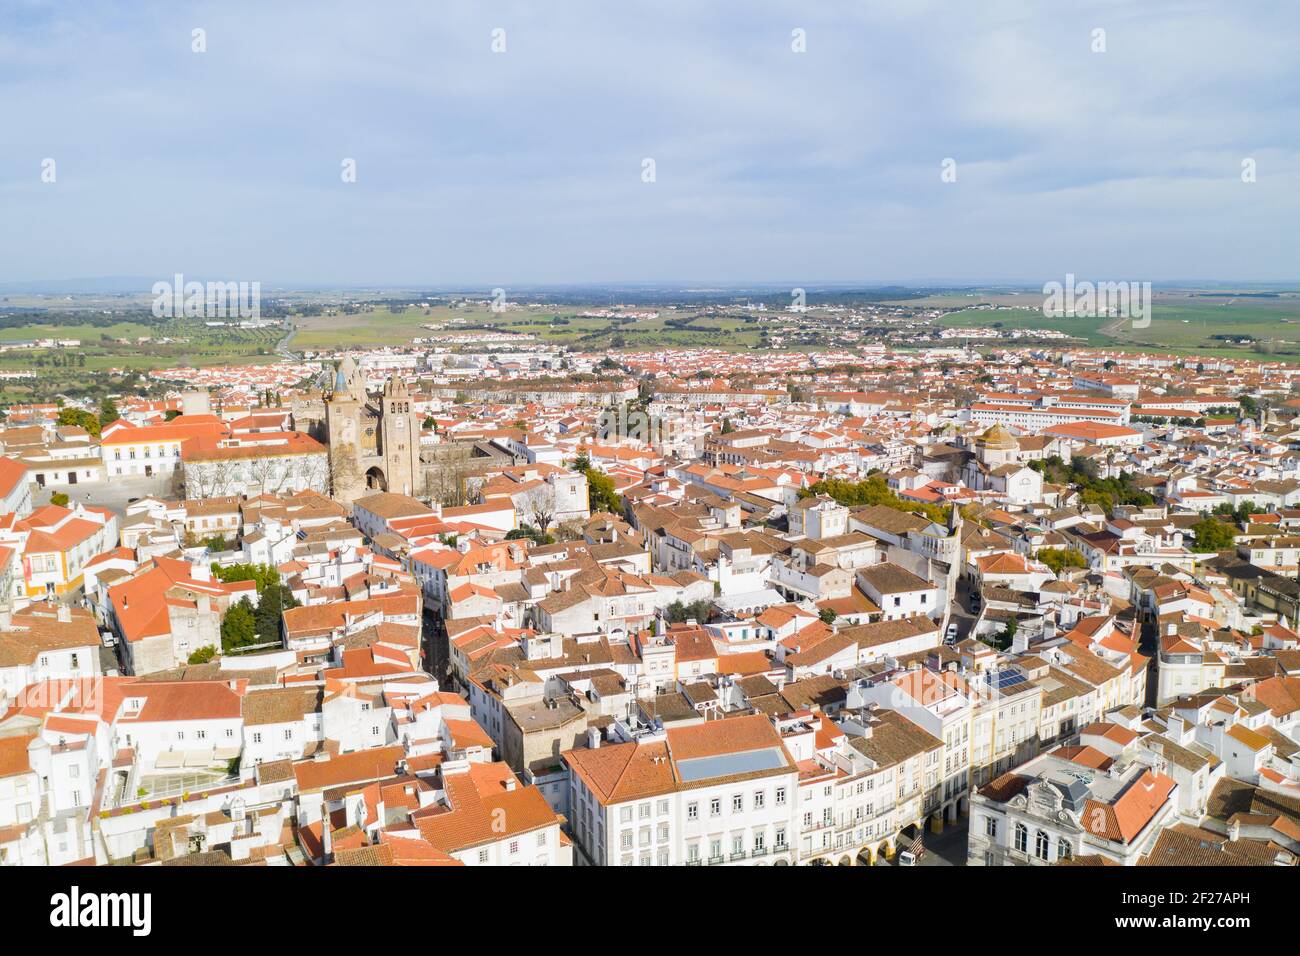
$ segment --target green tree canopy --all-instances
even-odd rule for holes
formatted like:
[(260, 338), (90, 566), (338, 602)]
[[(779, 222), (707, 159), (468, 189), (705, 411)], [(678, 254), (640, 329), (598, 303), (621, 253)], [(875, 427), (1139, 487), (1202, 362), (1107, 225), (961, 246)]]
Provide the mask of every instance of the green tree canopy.
[(99, 417), (89, 412), (77, 408), (65, 407), (60, 410), (57, 420), (59, 426), (74, 426), (83, 428), (93, 437), (98, 438), (101, 433), (101, 425)]
[(1207, 517), (1196, 523), (1191, 530), (1196, 539), (1192, 550), (1198, 553), (1211, 553), (1229, 550), (1234, 546), (1236, 530), (1233, 526), (1215, 517)]
[(1038, 551), (1035, 556), (1037, 560), (1048, 566), (1058, 577), (1064, 568), (1087, 568), (1086, 558), (1079, 552), (1071, 548), (1043, 548)]
[(222, 646), (225, 651), (253, 644), (256, 640), (256, 628), (255, 613), (248, 600), (244, 598), (229, 608), (221, 626)]

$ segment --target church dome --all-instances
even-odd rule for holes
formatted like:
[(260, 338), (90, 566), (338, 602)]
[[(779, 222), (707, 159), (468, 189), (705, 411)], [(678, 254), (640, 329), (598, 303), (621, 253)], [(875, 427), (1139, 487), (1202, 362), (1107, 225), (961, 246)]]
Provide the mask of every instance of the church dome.
[(976, 439), (977, 446), (988, 449), (1005, 450), (1017, 450), (1019, 446), (1017, 439), (1003, 426), (999, 424), (994, 424)]

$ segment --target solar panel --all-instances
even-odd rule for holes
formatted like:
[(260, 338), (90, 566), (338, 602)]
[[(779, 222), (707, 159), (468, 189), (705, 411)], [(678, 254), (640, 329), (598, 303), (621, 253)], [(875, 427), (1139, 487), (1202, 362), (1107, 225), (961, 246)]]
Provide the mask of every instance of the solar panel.
[(758, 750), (681, 760), (676, 763), (682, 781), (688, 782), (782, 768), (786, 763), (779, 748), (767, 748)]
[(996, 689), (1003, 690), (1017, 685), (1026, 682), (1027, 678), (1021, 673), (1014, 671), (1002, 671), (995, 676), (989, 674), (989, 682), (995, 683)]

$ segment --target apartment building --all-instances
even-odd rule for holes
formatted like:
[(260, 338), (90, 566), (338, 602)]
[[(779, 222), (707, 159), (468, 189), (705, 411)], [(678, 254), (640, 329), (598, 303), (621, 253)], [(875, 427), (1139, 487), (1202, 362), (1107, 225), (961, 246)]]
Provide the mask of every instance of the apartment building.
[(576, 842), (586, 859), (596, 865), (674, 865), (765, 864), (788, 865), (794, 861), (792, 838), (797, 831), (798, 767), (769, 718), (754, 715), (705, 722), (694, 726), (676, 727), (617, 742), (604, 742), (594, 735), (588, 748), (565, 751), (561, 756), (570, 771), (570, 822)]

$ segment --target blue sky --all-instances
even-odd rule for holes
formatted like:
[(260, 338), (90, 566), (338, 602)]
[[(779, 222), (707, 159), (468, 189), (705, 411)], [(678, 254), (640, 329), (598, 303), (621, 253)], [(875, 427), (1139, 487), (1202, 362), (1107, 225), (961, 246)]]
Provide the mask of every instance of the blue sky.
[[(1079, 277), (1146, 280), (1294, 280), (1300, 252), (1300, 5), (1296, 0), (1091, 2), (848, 0), (841, 2), (534, 0), (527, 2), (42, 3), (7, 0), (0, 8), (0, 283), (118, 275), (259, 280), (266, 286), (631, 282), (1026, 281)], [(192, 29), (206, 30), (207, 53), (191, 52)], [(56, 183), (40, 182), (43, 159), (56, 160)], [(791, 52), (793, 29), (806, 30), (807, 53)], [(941, 182), (941, 162), (956, 159), (957, 182)], [(343, 159), (356, 159), (357, 182), (341, 182)], [(505, 29), (506, 53), (492, 53), (492, 29)], [(1243, 159), (1255, 159), (1257, 182), (1241, 182)], [(1093, 29), (1106, 30), (1106, 53), (1092, 53)], [(655, 159), (656, 182), (641, 182), (644, 158)]]

